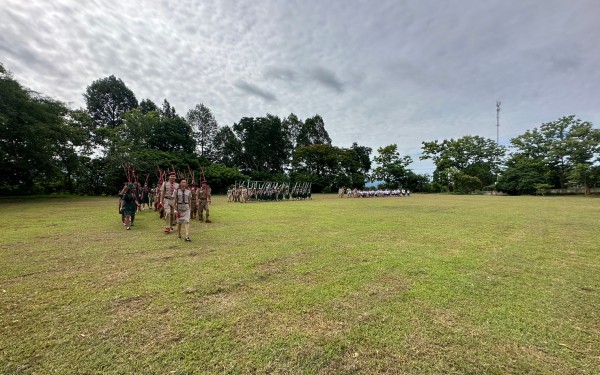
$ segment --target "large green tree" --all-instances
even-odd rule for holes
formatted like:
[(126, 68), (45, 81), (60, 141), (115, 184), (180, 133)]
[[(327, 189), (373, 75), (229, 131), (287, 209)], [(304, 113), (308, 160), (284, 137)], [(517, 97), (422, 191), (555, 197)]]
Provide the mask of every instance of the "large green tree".
[(308, 146), (299, 147), (294, 151), (292, 179), (296, 181), (308, 181), (312, 182), (312, 190), (318, 192), (330, 192), (335, 190), (337, 184), (344, 185), (350, 185), (351, 181), (347, 181), (344, 176), (340, 176), (340, 149), (331, 145), (323, 144), (313, 144)]
[(306, 119), (300, 128), (296, 140), (296, 147), (302, 147), (311, 145), (322, 144), (331, 145), (331, 139), (328, 133), (325, 128), (324, 120), (320, 115), (316, 115)]
[(150, 142), (158, 131), (161, 119), (158, 112), (153, 111), (145, 113), (140, 109), (135, 109), (124, 114), (124, 120), (122, 124), (115, 129), (113, 142), (116, 148), (121, 152), (131, 152), (143, 149), (152, 148)]
[(542, 159), (535, 159), (519, 153), (513, 153), (508, 159), (505, 166), (505, 169), (499, 179), (497, 189), (504, 192), (512, 195), (531, 194), (535, 194), (537, 190), (536, 186), (547, 183), (550, 179), (551, 174), (549, 166)]
[(364, 187), (367, 177), (361, 170), (362, 166), (354, 148), (341, 148), (325, 144), (315, 144), (296, 148), (293, 159), (293, 168), (291, 174), (292, 180), (299, 181), (312, 182), (313, 191), (320, 192), (330, 192), (335, 191), (340, 187), (355, 187), (360, 188)]
[[(469, 188), (474, 184), (467, 176), (478, 179), (482, 187), (495, 184), (506, 150), (505, 147), (498, 145), (495, 141), (478, 136), (467, 135), (456, 140), (452, 139), (439, 142), (437, 140), (429, 142), (422, 142), (423, 155), (419, 159), (424, 160), (431, 159), (436, 167), (433, 176), (433, 181), (438, 187), (445, 186), (450, 190), (455, 189), (461, 191), (461, 181), (468, 181)], [(460, 179), (451, 180), (451, 176), (460, 176)]]
[(238, 166), (241, 164), (242, 150), (242, 144), (233, 131), (231, 127), (227, 126), (219, 128), (213, 140), (213, 144), (212, 148), (214, 152), (214, 161), (228, 167)]
[(148, 146), (153, 149), (168, 152), (182, 152), (190, 155), (195, 154), (195, 141), (193, 137), (193, 130), (185, 120), (177, 115), (174, 117), (161, 117), (153, 132), (148, 140)]
[(218, 125), (216, 120), (210, 109), (203, 104), (198, 104), (192, 109), (188, 111), (186, 118), (188, 124), (192, 127), (193, 133), (198, 149), (199, 155), (211, 160), (214, 158), (212, 146), (213, 146), (214, 140), (218, 130)]
[(0, 64), (0, 173), (1, 177), (0, 194), (26, 194), (38, 192), (73, 191), (72, 176), (77, 170), (79, 159), (78, 149), (84, 149), (87, 141), (86, 132), (73, 117), (70, 110), (62, 103), (32, 91), (24, 87)]
[(378, 148), (376, 152), (379, 154), (374, 157), (374, 161), (378, 164), (373, 171), (373, 180), (377, 180), (384, 181), (387, 188), (396, 188), (402, 186), (406, 180), (410, 171), (407, 167), (412, 163), (412, 159), (409, 155), (401, 157), (397, 149), (397, 144), (392, 144), (387, 146)]
[(125, 84), (121, 79), (111, 75), (111, 76), (97, 80), (88, 86), (84, 95), (87, 109), (97, 128), (114, 128), (118, 126), (122, 123), (124, 113), (138, 106), (138, 102), (134, 94)]
[(529, 171), (528, 186), (521, 182), (521, 189), (514, 192), (530, 192), (535, 189), (531, 184), (538, 183), (548, 184), (561, 189), (566, 188), (568, 183), (583, 185), (588, 192), (590, 187), (595, 180), (596, 163), (600, 161), (600, 129), (594, 128), (592, 123), (576, 119), (574, 115), (569, 115), (555, 121), (542, 124), (539, 128), (527, 131), (523, 134), (511, 139), (511, 144), (514, 151), (503, 177), (504, 182), (508, 182), (521, 172), (524, 166), (538, 166)]
[(159, 112), (159, 108), (158, 107), (152, 100), (148, 99), (145, 99), (140, 102), (139, 107), (140, 111), (144, 114), (146, 114), (153, 111)]
[(90, 165), (94, 167), (101, 166), (105, 175), (101, 187), (108, 193), (113, 193), (119, 188), (126, 177), (126, 173), (123, 169), (123, 165), (134, 167), (138, 177), (150, 183), (155, 183), (157, 167), (164, 169), (174, 169), (185, 172), (189, 167), (195, 169), (200, 165), (195, 150), (195, 143), (192, 133), (192, 129), (186, 121), (175, 113), (169, 105), (165, 105), (169, 110), (158, 112), (154, 110), (145, 113), (140, 109), (135, 109), (124, 114), (123, 123), (110, 131), (110, 147), (103, 157), (103, 163)]
[(600, 163), (600, 129), (594, 128), (592, 123), (578, 119), (571, 115), (558, 120), (559, 122), (568, 124), (568, 133), (566, 147), (570, 163), (572, 167), (567, 178), (571, 184), (584, 186), (586, 195), (589, 195), (592, 184), (597, 183), (598, 171), (598, 163)]
[(167, 99), (164, 99), (162, 106), (159, 108), (159, 112), (161, 116), (161, 117), (170, 118), (174, 118), (178, 116), (175, 107), (171, 106), (171, 105)]
[(371, 147), (361, 146), (356, 142), (353, 142), (351, 149), (355, 151), (356, 159), (360, 165), (359, 171), (365, 176), (366, 176), (370, 173), (372, 164), (370, 157), (372, 151)]
[(364, 157), (366, 151), (370, 152), (370, 148), (359, 146), (358, 147), (344, 148), (338, 148), (339, 169), (334, 179), (334, 187), (333, 191), (340, 187), (363, 188), (368, 180), (369, 179), (368, 175), (365, 171)]
[(291, 145), (294, 149), (296, 146), (297, 140), (301, 130), (303, 123), (293, 112), (290, 115), (282, 120), (282, 123), (287, 132), (288, 132)]
[(243, 172), (257, 178), (266, 178), (270, 175), (280, 174), (284, 173), (284, 167), (289, 163), (291, 146), (289, 134), (284, 127), (279, 117), (268, 114), (264, 117), (253, 118), (247, 117), (242, 118), (239, 122), (233, 125), (233, 129), (242, 145), (241, 161)]
[(229, 187), (237, 182), (247, 180), (249, 177), (241, 173), (238, 168), (230, 168), (218, 163), (211, 163), (206, 166), (205, 175), (210, 184), (213, 194), (220, 193), (225, 193)]

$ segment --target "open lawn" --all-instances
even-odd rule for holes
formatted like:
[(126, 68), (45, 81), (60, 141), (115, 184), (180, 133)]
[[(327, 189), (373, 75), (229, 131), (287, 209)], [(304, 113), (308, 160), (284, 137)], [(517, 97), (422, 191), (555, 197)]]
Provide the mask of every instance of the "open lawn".
[(600, 199), (580, 197), (522, 197), (415, 195), (409, 198), (340, 199), (333, 195), (316, 195), (312, 201), (240, 204), (227, 202), (225, 197), (214, 197), (211, 213), (212, 224), (192, 223), (190, 244), (162, 232), (162, 223), (154, 212), (139, 213), (131, 231), (123, 230), (115, 198), (0, 199), (0, 374), (112, 374), (262, 373), (285, 374), (599, 374), (600, 366)]

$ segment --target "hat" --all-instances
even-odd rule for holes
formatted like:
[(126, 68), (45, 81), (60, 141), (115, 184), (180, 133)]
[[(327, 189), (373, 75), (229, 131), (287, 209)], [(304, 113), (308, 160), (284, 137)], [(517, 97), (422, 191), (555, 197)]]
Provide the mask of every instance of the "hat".
[(176, 174), (174, 171), (169, 173), (169, 178), (171, 176), (175, 176)]

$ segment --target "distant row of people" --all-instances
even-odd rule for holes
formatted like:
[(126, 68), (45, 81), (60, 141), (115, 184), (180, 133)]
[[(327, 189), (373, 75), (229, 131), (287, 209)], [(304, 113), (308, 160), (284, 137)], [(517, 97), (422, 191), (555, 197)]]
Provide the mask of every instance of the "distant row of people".
[(411, 191), (408, 189), (394, 189), (392, 190), (388, 189), (366, 190), (360, 190), (356, 188), (353, 189), (341, 187), (338, 191), (338, 196), (341, 198), (345, 197), (352, 198), (382, 197), (410, 197)]
[(311, 199), (310, 186), (296, 187), (291, 188), (287, 185), (268, 188), (261, 188), (231, 187), (227, 192), (228, 202), (239, 202), (243, 203), (257, 201), (272, 201), (295, 200)]

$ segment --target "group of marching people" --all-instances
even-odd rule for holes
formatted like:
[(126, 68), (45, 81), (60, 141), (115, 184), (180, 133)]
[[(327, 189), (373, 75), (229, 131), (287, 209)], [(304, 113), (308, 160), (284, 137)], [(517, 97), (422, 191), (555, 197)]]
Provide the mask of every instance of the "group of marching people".
[(345, 196), (352, 198), (352, 197), (357, 198), (380, 197), (410, 197), (411, 191), (407, 189), (392, 189), (394, 190), (387, 189), (367, 190), (363, 190), (340, 187), (338, 191), (338, 195), (341, 199)]
[(283, 185), (267, 188), (248, 188), (244, 186), (237, 187), (233, 186), (227, 190), (228, 202), (239, 202), (244, 203), (256, 201), (272, 201), (295, 200), (311, 199), (311, 193), (309, 188), (301, 187), (295, 187), (290, 189), (289, 185)]
[(160, 218), (165, 220), (164, 232), (168, 234), (174, 231), (174, 224), (177, 224), (178, 238), (182, 239), (181, 230), (182, 224), (185, 229), (185, 241), (190, 243), (189, 226), (190, 220), (194, 220), (197, 215), (200, 222), (210, 223), (209, 214), (209, 207), (212, 198), (211, 189), (204, 179), (198, 188), (194, 183), (190, 186), (185, 178), (178, 181), (175, 172), (171, 172), (167, 181), (153, 188), (149, 188), (146, 183), (143, 187), (138, 183), (126, 183), (119, 195), (119, 211), (122, 216), (123, 225), (129, 230), (134, 221), (136, 212), (143, 210), (144, 206), (153, 207), (155, 212), (160, 212)]

